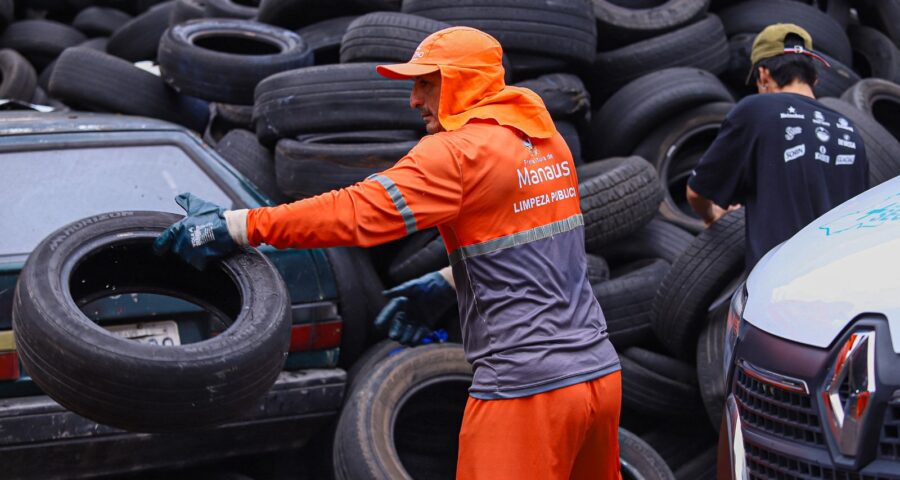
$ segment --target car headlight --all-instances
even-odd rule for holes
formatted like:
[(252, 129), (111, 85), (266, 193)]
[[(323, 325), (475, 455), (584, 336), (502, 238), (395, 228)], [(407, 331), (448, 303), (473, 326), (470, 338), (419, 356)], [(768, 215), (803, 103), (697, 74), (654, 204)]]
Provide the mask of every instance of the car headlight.
[(727, 318), (727, 322), (724, 341), (723, 370), (724, 378), (728, 379), (728, 374), (730, 366), (733, 362), (733, 354), (741, 331), (744, 323), (743, 314), (748, 296), (746, 282), (742, 282), (735, 291), (732, 297), (729, 308)]

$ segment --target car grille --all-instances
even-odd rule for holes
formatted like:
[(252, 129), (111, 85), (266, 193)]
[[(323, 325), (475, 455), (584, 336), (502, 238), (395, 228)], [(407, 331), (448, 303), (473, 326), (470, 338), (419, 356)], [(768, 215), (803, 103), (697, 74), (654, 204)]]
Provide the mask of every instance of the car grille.
[(900, 401), (894, 400), (887, 408), (885, 414), (884, 423), (879, 444), (879, 450), (878, 454), (880, 458), (895, 461), (900, 460)]
[(741, 369), (736, 369), (734, 393), (737, 401), (742, 422), (748, 425), (780, 437), (798, 441), (806, 444), (824, 448), (825, 442), (819, 418), (809, 396), (788, 391), (762, 382), (749, 376)]
[(746, 458), (748, 471), (750, 480), (890, 480), (898, 478), (867, 475), (825, 467), (787, 456), (747, 441), (745, 437)]

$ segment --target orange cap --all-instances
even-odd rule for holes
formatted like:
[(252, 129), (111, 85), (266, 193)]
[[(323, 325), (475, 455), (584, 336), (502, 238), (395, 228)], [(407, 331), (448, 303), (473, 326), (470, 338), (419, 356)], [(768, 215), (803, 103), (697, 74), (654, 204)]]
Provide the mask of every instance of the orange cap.
[(441, 95), (438, 112), (438, 120), (445, 130), (452, 131), (475, 119), (492, 120), (499, 124), (514, 127), (530, 137), (539, 138), (548, 138), (555, 133), (555, 126), (540, 97), (529, 89), (507, 86), (504, 81), (503, 53), (500, 43), (487, 33), (468, 27), (450, 27), (430, 35), (418, 46), (409, 62), (403, 64), (381, 65), (375, 67), (378, 73), (388, 78), (406, 80), (437, 71), (441, 72)]
[(480, 68), (502, 66), (502, 49), (498, 41), (488, 34), (479, 30), (468, 27), (451, 27), (431, 34), (418, 46), (409, 62), (401, 64), (385, 65), (380, 65), (376, 67), (378, 73), (388, 78), (404, 80), (438, 71), (440, 65), (451, 65), (457, 67)]

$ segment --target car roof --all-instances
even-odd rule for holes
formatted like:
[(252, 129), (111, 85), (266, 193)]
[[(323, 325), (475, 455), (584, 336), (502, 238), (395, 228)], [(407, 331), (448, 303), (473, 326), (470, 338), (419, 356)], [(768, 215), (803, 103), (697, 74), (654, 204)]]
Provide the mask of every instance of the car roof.
[(169, 122), (150, 118), (113, 114), (79, 112), (55, 112), (45, 113), (25, 111), (16, 111), (0, 113), (0, 136), (41, 134), (47, 133), (105, 132), (128, 131), (175, 131), (190, 132), (183, 127)]

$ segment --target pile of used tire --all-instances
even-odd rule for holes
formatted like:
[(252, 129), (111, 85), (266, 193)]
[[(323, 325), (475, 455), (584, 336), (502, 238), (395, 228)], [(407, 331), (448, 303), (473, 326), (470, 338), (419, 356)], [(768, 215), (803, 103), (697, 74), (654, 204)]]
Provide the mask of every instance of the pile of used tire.
[[(752, 91), (744, 84), (754, 35), (772, 22), (793, 22), (806, 28), (833, 68), (821, 70), (815, 91), (825, 104), (854, 121), (865, 139), (873, 186), (900, 172), (900, 0), (148, 0), (0, 0), (0, 98), (70, 109), (112, 112), (161, 118), (192, 129), (276, 203), (303, 198), (351, 184), (393, 164), (424, 135), (422, 120), (407, 104), (412, 82), (386, 80), (375, 73), (374, 64), (408, 61), (418, 43), (430, 33), (451, 25), (475, 26), (493, 35), (504, 45), (507, 82), (534, 89), (543, 99), (578, 163), (590, 279), (623, 364), (623, 425), (645, 441), (626, 433), (623, 442), (642, 452), (656, 450), (663, 461), (632, 462), (645, 478), (712, 479), (722, 391), (721, 356), (722, 318), (708, 318), (709, 307), (727, 297), (743, 270), (743, 211), (733, 212), (708, 229), (689, 211), (684, 194), (686, 180), (735, 102)], [(455, 435), (440, 437), (433, 432), (456, 429), (469, 373), (455, 346), (433, 346), (395, 352), (396, 346), (377, 344), (355, 364), (365, 382), (351, 388), (336, 436), (337, 477), (424, 478), (453, 477)], [(434, 229), (365, 252), (378, 272), (366, 297), (373, 302), (383, 285), (394, 285), (449, 264), (442, 241)], [(372, 423), (388, 403), (371, 401), (382, 393), (409, 412), (399, 415), (396, 443)], [(397, 471), (363, 472), (352, 465), (371, 458), (394, 458)], [(430, 365), (444, 382), (404, 373), (401, 363)], [(384, 382), (398, 382), (407, 397), (384, 391)], [(377, 342), (379, 332), (357, 332), (360, 342)]]

